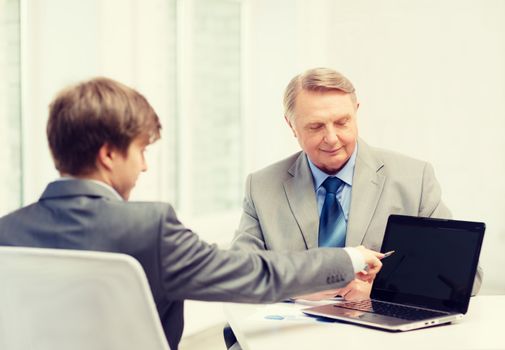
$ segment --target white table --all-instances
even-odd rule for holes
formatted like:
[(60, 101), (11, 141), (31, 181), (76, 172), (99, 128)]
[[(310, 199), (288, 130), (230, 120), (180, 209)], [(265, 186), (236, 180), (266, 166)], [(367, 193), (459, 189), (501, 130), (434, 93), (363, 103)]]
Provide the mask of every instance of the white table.
[(300, 310), (308, 306), (296, 304), (284, 303), (268, 305), (238, 304), (225, 304), (224, 309), (229, 322), (239, 342), (244, 350), (293, 350), (340, 349), (344, 350), (355, 349), (383, 350), (406, 349), (505, 349), (505, 295), (498, 296), (479, 296), (471, 298), (469, 310), (463, 319), (455, 323), (406, 332), (389, 332), (337, 322), (321, 322), (305, 316)]

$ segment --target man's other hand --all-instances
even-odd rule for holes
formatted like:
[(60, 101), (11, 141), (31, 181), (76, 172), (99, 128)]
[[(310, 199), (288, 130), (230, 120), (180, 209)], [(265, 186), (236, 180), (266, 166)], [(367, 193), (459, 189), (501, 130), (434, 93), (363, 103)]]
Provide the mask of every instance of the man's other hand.
[(357, 301), (366, 300), (370, 298), (371, 289), (372, 285), (372, 282), (368, 282), (357, 279), (355, 279), (344, 287), (337, 290), (337, 295), (342, 297), (346, 300), (353, 301)]

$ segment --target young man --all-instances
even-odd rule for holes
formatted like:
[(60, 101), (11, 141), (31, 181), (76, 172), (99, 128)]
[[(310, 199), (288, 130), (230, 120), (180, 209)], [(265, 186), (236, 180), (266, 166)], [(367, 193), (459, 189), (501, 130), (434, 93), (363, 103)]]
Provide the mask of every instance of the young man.
[[(270, 252), (246, 253), (221, 250), (200, 240), (197, 235), (186, 228), (179, 222), (173, 209), (169, 204), (156, 202), (126, 202), (140, 173), (147, 170), (144, 155), (145, 148), (160, 137), (160, 125), (157, 115), (144, 97), (134, 90), (109, 79), (97, 78), (69, 88), (61, 92), (51, 104), (47, 129), (48, 141), (56, 167), (61, 174), (61, 178), (49, 184), (38, 202), (18, 210), (0, 219), (0, 245), (22, 246), (90, 250), (125, 253), (137, 258), (145, 270), (170, 347), (177, 350), (183, 327), (183, 299), (243, 302), (273, 302), (302, 293), (343, 286), (355, 278), (371, 281), (380, 268), (382, 254), (373, 252), (362, 247), (343, 249), (328, 248), (288, 254), (277, 254)], [(368, 265), (368, 273), (362, 270)]]

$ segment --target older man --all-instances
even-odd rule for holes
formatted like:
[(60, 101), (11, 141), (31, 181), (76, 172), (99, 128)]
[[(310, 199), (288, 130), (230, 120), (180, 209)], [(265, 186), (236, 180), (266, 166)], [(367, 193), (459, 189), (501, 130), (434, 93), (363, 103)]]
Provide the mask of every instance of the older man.
[[(359, 105), (353, 85), (345, 76), (329, 68), (315, 68), (295, 76), (287, 86), (284, 96), (285, 120), (300, 144), (301, 151), (248, 176), (242, 217), (233, 242), (233, 248), (252, 250), (298, 251), (323, 246), (348, 246), (361, 245), (376, 250), (380, 250), (389, 214), (399, 214), (428, 217), (451, 218), (451, 213), (442, 201), (440, 186), (429, 163), (392, 152), (372, 147), (358, 137), (357, 116)], [(301, 297), (311, 299), (321, 299), (338, 295), (351, 300), (368, 298), (371, 288), (371, 283), (355, 280), (344, 287)], [(474, 287), (474, 294), (480, 289), (482, 272), (479, 268)]]

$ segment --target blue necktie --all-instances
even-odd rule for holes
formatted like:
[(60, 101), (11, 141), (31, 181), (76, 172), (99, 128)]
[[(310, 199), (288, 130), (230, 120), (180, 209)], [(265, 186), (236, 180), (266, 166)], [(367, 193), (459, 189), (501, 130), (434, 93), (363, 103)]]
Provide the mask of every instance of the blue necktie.
[(319, 228), (319, 236), (318, 241), (320, 247), (345, 247), (346, 229), (346, 223), (342, 208), (336, 197), (336, 193), (342, 182), (341, 180), (335, 177), (329, 177), (323, 182), (322, 186), (326, 189), (326, 195), (320, 217)]

